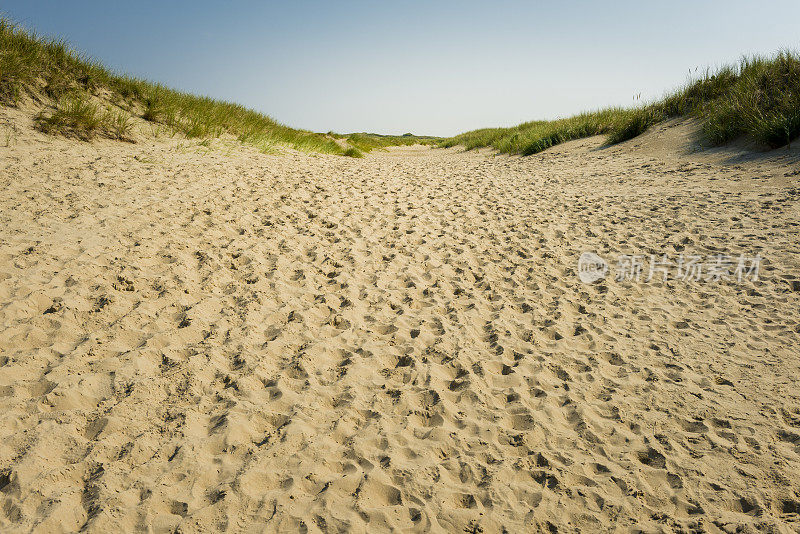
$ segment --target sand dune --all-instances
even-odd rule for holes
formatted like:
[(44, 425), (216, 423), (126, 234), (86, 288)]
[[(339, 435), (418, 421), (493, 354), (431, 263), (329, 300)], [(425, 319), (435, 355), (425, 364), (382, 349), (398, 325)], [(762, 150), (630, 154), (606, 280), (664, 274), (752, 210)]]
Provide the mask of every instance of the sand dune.
[[(10, 531), (175, 531), (406, 532), (644, 531), (785, 532), (800, 529), (800, 176), (796, 149), (742, 158), (728, 152), (684, 154), (685, 125), (670, 123), (630, 143), (599, 151), (599, 138), (569, 143), (532, 157), (498, 157), (485, 153), (405, 147), (360, 160), (289, 152), (272, 156), (216, 139), (209, 148), (187, 140), (85, 143), (45, 136), (28, 128), (14, 110), (3, 110), (6, 125), (15, 129), (13, 143), (0, 149), (0, 459), (0, 528)], [(575, 263), (583, 250), (611, 258), (620, 254), (759, 253), (765, 258), (757, 282), (616, 281), (582, 284)]]

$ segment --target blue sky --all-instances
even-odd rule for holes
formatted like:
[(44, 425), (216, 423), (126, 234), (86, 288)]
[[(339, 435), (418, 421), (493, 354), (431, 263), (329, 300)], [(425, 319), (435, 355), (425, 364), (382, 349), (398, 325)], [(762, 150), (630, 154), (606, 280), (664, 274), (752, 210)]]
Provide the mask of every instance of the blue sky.
[(108, 1), (3, 0), (0, 10), (13, 20), (44, 35), (64, 38), (73, 46), (114, 69), (189, 91), (245, 104), (289, 125), (318, 131), (404, 133), (448, 135), (484, 126), (507, 126), (534, 119), (548, 119), (606, 106), (631, 104), (634, 93), (651, 100), (685, 81), (689, 70), (736, 61), (744, 54), (772, 53), (782, 48), (800, 49), (800, 2), (792, 0), (757, 3), (741, 1), (601, 2), (487, 2), (457, 1), (423, 2), (311, 1), (279, 2), (183, 0), (118, 2)]

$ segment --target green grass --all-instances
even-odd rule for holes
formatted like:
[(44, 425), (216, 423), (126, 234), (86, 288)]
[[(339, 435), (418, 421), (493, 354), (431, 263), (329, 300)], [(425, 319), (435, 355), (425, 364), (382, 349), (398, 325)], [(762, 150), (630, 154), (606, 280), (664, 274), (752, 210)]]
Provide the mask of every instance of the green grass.
[(114, 73), (89, 58), (70, 49), (63, 41), (43, 39), (31, 32), (25, 31), (6, 19), (0, 17), (0, 105), (13, 106), (28, 94), (36, 102), (43, 102), (43, 108), (37, 119), (37, 125), (43, 131), (68, 135), (88, 140), (96, 136), (132, 140), (132, 117), (138, 117), (188, 138), (212, 138), (227, 134), (267, 152), (274, 152), (278, 146), (290, 146), (298, 150), (352, 156), (379, 146), (388, 146), (401, 137), (385, 137), (378, 142), (365, 139), (360, 133), (351, 141), (349, 136), (340, 136), (345, 140), (338, 142), (334, 136), (296, 129), (281, 124), (270, 117), (237, 104), (177, 91), (156, 83)]
[(54, 112), (50, 114), (40, 113), (36, 119), (38, 128), (46, 133), (60, 133), (77, 137), (86, 140), (93, 138), (101, 129), (103, 123), (99, 109), (96, 105), (77, 96), (61, 98)]
[(382, 149), (391, 146), (431, 145), (435, 145), (441, 142), (441, 138), (426, 136), (416, 136), (412, 134), (405, 134), (401, 136), (374, 134), (376, 133), (355, 133), (344, 135), (337, 134), (329, 131), (329, 135), (346, 140), (353, 147), (364, 153), (368, 153), (376, 149)]
[(656, 102), (632, 109), (610, 108), (552, 121), (532, 121), (510, 128), (488, 128), (465, 133), (445, 140), (408, 134), (393, 136), (364, 133), (341, 135), (331, 132), (323, 134), (287, 127), (265, 115), (236, 104), (176, 91), (159, 84), (114, 73), (88, 58), (70, 49), (63, 41), (42, 39), (0, 18), (0, 105), (16, 105), (26, 94), (43, 107), (36, 121), (40, 130), (88, 139), (99, 136), (132, 141), (134, 117), (138, 117), (168, 131), (190, 138), (212, 138), (227, 134), (270, 154), (281, 146), (290, 146), (299, 150), (359, 157), (373, 150), (397, 145), (432, 144), (447, 146), (462, 145), (468, 149), (491, 147), (502, 153), (532, 154), (569, 140), (595, 135), (605, 135), (610, 145), (638, 136), (656, 123), (676, 116), (693, 116), (701, 122), (703, 141), (711, 144), (722, 144), (745, 135), (766, 147), (780, 147), (800, 136), (800, 56), (793, 52), (781, 52), (770, 58), (754, 57), (704, 75)]
[(104, 126), (109, 136), (116, 139), (128, 141), (132, 141), (132, 124), (130, 116), (123, 112), (119, 111), (107, 111), (103, 114), (102, 121)]
[(364, 156), (363, 151), (362, 153), (359, 149), (352, 147), (347, 149), (346, 149), (343, 155), (350, 157), (357, 158), (363, 158)]
[(98, 135), (102, 135), (108, 138), (131, 141), (131, 121), (128, 115), (120, 111), (103, 110), (80, 93), (66, 95), (61, 98), (52, 113), (42, 112), (35, 117), (36, 126), (45, 133), (56, 133), (85, 140), (89, 140)]
[(800, 135), (800, 57), (797, 53), (784, 51), (771, 58), (756, 57), (743, 59), (738, 65), (726, 67), (713, 72), (707, 71), (703, 77), (693, 81), (659, 101), (631, 109), (611, 108), (552, 121), (532, 121), (509, 128), (487, 128), (464, 133), (440, 142), (439, 146), (447, 147), (460, 145), (468, 149), (490, 147), (500, 152), (527, 155), (539, 152), (562, 142), (595, 135), (606, 135), (608, 144), (614, 144), (636, 137), (658, 122), (674, 117), (688, 116), (697, 118), (701, 123), (702, 142), (712, 145), (719, 145), (744, 136), (766, 147), (775, 148), (788, 144)]

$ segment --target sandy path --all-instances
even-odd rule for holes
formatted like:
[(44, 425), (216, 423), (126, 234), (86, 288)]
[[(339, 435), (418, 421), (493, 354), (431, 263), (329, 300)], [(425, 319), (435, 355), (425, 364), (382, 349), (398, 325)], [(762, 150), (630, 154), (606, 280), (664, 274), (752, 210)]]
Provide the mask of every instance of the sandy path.
[[(171, 531), (426, 531), (509, 532), (613, 529), (740, 531), (800, 529), (800, 292), (792, 282), (800, 272), (800, 189), (796, 163), (775, 158), (724, 166), (715, 160), (675, 158), (639, 145), (594, 152), (598, 140), (579, 141), (527, 159), (408, 148), (359, 160), (297, 154), (269, 156), (215, 142), (211, 150), (191, 142), (85, 143), (53, 139), (24, 130), (0, 158), (0, 528), (14, 530)], [(761, 280), (742, 283), (609, 281), (587, 286), (576, 278), (576, 259), (585, 249), (610, 258), (623, 253), (762, 253)]]

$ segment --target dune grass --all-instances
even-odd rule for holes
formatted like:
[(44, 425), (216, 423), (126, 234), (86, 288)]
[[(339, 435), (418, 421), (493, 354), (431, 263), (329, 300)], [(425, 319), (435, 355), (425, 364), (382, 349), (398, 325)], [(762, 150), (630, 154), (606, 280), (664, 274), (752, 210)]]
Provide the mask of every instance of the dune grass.
[(401, 136), (386, 135), (371, 133), (354, 133), (345, 135), (329, 132), (328, 135), (340, 139), (344, 139), (353, 147), (364, 153), (368, 153), (376, 149), (380, 149), (392, 146), (435, 145), (441, 142), (441, 138), (426, 136), (418, 136), (408, 133)]
[(299, 150), (361, 157), (370, 151), (396, 145), (433, 144), (448, 146), (462, 145), (468, 149), (491, 147), (502, 153), (532, 154), (569, 140), (595, 135), (606, 135), (609, 145), (638, 136), (654, 124), (672, 117), (691, 116), (698, 118), (702, 126), (703, 141), (709, 144), (722, 144), (744, 135), (767, 147), (780, 147), (800, 136), (800, 56), (794, 52), (781, 52), (770, 58), (757, 57), (744, 59), (737, 65), (707, 73), (658, 101), (636, 108), (610, 108), (552, 121), (531, 121), (509, 128), (489, 128), (477, 130), (446, 139), (412, 135), (390, 136), (362, 133), (344, 135), (315, 133), (286, 126), (265, 115), (237, 104), (176, 91), (159, 84), (114, 73), (89, 58), (70, 49), (63, 41), (43, 39), (18, 27), (6, 19), (0, 18), (0, 105), (16, 105), (26, 94), (43, 107), (36, 124), (44, 131), (90, 139), (96, 136), (132, 140), (132, 117), (138, 117), (189, 138), (212, 138), (228, 134), (265, 152), (274, 152), (278, 146), (290, 146)]
[(131, 140), (131, 117), (138, 117), (163, 127), (174, 134), (181, 134), (189, 138), (212, 138), (227, 134), (267, 152), (274, 152), (277, 146), (290, 146), (299, 150), (358, 157), (378, 146), (388, 146), (401, 137), (388, 137), (379, 141), (368, 141), (360, 133), (351, 141), (349, 136), (337, 137), (288, 127), (263, 114), (233, 103), (181, 92), (156, 83), (114, 73), (89, 58), (70, 49), (64, 41), (44, 39), (31, 32), (22, 29), (5, 18), (0, 18), (0, 105), (16, 105), (26, 94), (44, 108), (37, 118), (37, 126), (44, 131), (74, 136), (87, 140), (97, 136)]
[(509, 128), (487, 128), (464, 133), (441, 141), (438, 145), (445, 147), (461, 145), (468, 149), (490, 147), (500, 152), (527, 155), (539, 152), (562, 142), (595, 135), (606, 135), (608, 144), (615, 144), (640, 135), (653, 125), (669, 118), (683, 116), (696, 117), (700, 122), (704, 144), (719, 145), (740, 137), (745, 136), (766, 147), (775, 148), (788, 144), (800, 135), (800, 56), (795, 52), (783, 51), (771, 58), (757, 57), (743, 59), (738, 65), (725, 67), (714, 72), (706, 71), (702, 78), (694, 80), (660, 100), (637, 108), (611, 108), (552, 121), (532, 121)]
[(50, 113), (42, 112), (35, 119), (37, 127), (46, 133), (57, 133), (85, 140), (89, 140), (99, 135), (114, 139), (132, 141), (131, 132), (131, 118), (122, 111), (103, 110), (96, 104), (78, 94), (67, 94), (59, 100), (54, 111)]
[(59, 132), (64, 133), (70, 133), (82, 139), (90, 139), (99, 131), (102, 124), (101, 114), (97, 106), (86, 100), (74, 96), (62, 99), (58, 104), (56, 110), (49, 115), (42, 113), (36, 119), (40, 129), (47, 133)]
[(445, 147), (461, 145), (468, 149), (491, 147), (503, 153), (508, 153), (528, 155), (539, 152), (557, 144), (574, 139), (608, 133), (621, 121), (626, 120), (630, 112), (616, 107), (596, 112), (586, 113), (568, 118), (551, 121), (531, 121), (512, 128), (488, 128), (465, 133), (445, 140), (439, 145)]
[(358, 149), (359, 148), (352, 147), (350, 148), (349, 148), (345, 151), (344, 155), (351, 157), (358, 158), (363, 158), (364, 156), (363, 152)]

